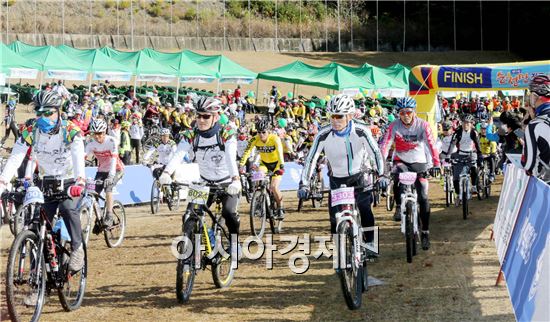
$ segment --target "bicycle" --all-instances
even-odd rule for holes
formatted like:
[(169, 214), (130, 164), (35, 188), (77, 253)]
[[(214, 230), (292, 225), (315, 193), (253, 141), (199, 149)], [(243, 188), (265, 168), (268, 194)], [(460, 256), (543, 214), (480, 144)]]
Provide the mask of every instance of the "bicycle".
[(170, 211), (178, 211), (180, 207), (181, 203), (180, 192), (180, 188), (186, 185), (175, 182), (168, 184), (162, 185), (158, 179), (154, 179), (151, 190), (151, 198), (150, 205), (152, 214), (155, 214), (159, 212), (161, 201), (165, 201)]
[(466, 220), (469, 214), (469, 201), (472, 197), (471, 189), (472, 185), (470, 179), (470, 169), (473, 165), (472, 159), (468, 156), (460, 156), (453, 159), (452, 162), (454, 167), (454, 171), (460, 171), (459, 178), (458, 197), (457, 201), (462, 204), (463, 219)]
[(368, 275), (366, 249), (362, 247), (363, 233), (361, 223), (361, 219), (358, 213), (355, 198), (355, 191), (363, 187), (347, 187), (343, 185), (339, 188), (331, 191), (331, 206), (338, 207), (338, 211), (335, 215), (336, 221), (336, 232), (338, 237), (336, 246), (338, 263), (337, 274), (339, 277), (344, 298), (349, 309), (354, 310), (360, 308), (362, 304), (362, 293), (368, 290)]
[(417, 194), (415, 186), (415, 183), (419, 175), (414, 172), (402, 172), (398, 174), (399, 185), (401, 196), (401, 203), (400, 207), (401, 217), (401, 232), (405, 235), (406, 253), (406, 259), (408, 263), (412, 263), (413, 256), (417, 255), (417, 243), (419, 235), (418, 222), (418, 211)]
[(241, 174), (240, 177), (241, 184), (242, 188), (241, 195), (245, 197), (246, 201), (250, 204), (254, 190), (254, 186), (249, 184), (248, 177), (246, 174)]
[(442, 164), (444, 172), (444, 188), (446, 204), (446, 207), (448, 207), (454, 203), (455, 195), (453, 180), (452, 166), (450, 163), (443, 161)]
[[(392, 211), (395, 205), (395, 198), (393, 188), (394, 184), (394, 180), (393, 176), (389, 176), (388, 181), (389, 179), (388, 185), (385, 191), (381, 191), (381, 196), (385, 197), (386, 199), (386, 210), (388, 211)], [(387, 162), (386, 165), (385, 169), (392, 169), (392, 165), (393, 166), (392, 162)]]
[[(104, 224), (104, 220), (107, 210), (105, 206), (105, 198), (95, 191), (95, 184), (102, 184), (101, 180), (88, 179), (82, 197), (77, 206), (80, 210), (80, 214), (83, 238), (88, 245), (90, 231), (97, 235), (103, 232), (105, 241), (109, 248), (114, 248), (120, 246), (124, 238), (126, 226), (126, 219), (124, 205), (119, 201), (114, 199), (112, 208), (113, 224), (107, 227)], [(104, 205), (103, 210), (99, 205), (100, 200)], [(92, 229), (92, 221), (94, 224)]]
[(478, 175), (478, 198), (479, 200), (488, 199), (491, 193), (491, 182), (489, 178), (489, 169), (487, 163), (488, 161), (484, 158), (488, 156), (483, 156), (484, 159)]
[[(309, 183), (308, 194), (306, 198), (299, 198), (298, 203), (297, 212), (301, 211), (304, 201), (311, 200), (313, 208), (318, 209), (322, 206), (322, 204), (324, 197), (324, 178), (322, 174), (323, 160), (319, 160), (314, 174), (311, 179)], [(297, 163), (303, 165), (303, 159), (302, 159)]]
[[(209, 264), (212, 268), (212, 275), (214, 283), (217, 288), (226, 288), (230, 286), (233, 280), (235, 269), (232, 259), (236, 257), (236, 247), (230, 247), (231, 238), (224, 224), (221, 213), (221, 198), (226, 194), (225, 188), (218, 184), (192, 183), (189, 187), (188, 197), (189, 201), (184, 217), (182, 231), (182, 240), (177, 244), (178, 258), (176, 270), (176, 295), (179, 303), (187, 303), (191, 295), (197, 270), (202, 268), (204, 271)], [(214, 213), (206, 206), (210, 195), (216, 204)], [(212, 224), (210, 232), (205, 214), (209, 214)], [(206, 248), (200, 247), (202, 243)]]
[(274, 174), (271, 172), (265, 173), (261, 171), (252, 172), (252, 181), (254, 182), (255, 188), (250, 205), (250, 227), (253, 235), (260, 239), (264, 236), (266, 222), (269, 218), (271, 233), (276, 234), (282, 232), (283, 219), (274, 217), (277, 211), (276, 204), (274, 200), (274, 195), (270, 188), (271, 179)]
[(6, 293), (8, 310), (13, 321), (17, 321), (28, 318), (32, 321), (38, 321), (45, 303), (45, 296), (50, 294), (52, 290), (57, 290), (58, 296), (64, 311), (72, 311), (80, 308), (84, 295), (87, 278), (87, 264), (86, 241), (81, 242), (84, 252), (84, 264), (81, 270), (75, 272), (69, 271), (68, 267), (71, 251), (67, 229), (57, 211), (50, 223), (44, 208), (44, 195), (51, 201), (61, 201), (69, 198), (63, 188), (63, 184), (58, 188), (47, 189), (45, 195), (41, 192), (39, 188), (34, 186), (29, 188), (25, 196), (24, 205), (34, 204), (35, 216), (28, 229), (20, 232), (16, 237), (11, 246), (8, 258), (6, 284)]
[[(11, 232), (14, 236), (18, 234), (23, 228), (26, 218), (20, 210), (26, 191), (23, 186), (16, 187), (14, 186), (11, 191), (7, 191), (3, 192), (0, 198), (1, 209), (2, 213), (2, 224), (8, 224)], [(18, 207), (15, 205), (19, 205)]]

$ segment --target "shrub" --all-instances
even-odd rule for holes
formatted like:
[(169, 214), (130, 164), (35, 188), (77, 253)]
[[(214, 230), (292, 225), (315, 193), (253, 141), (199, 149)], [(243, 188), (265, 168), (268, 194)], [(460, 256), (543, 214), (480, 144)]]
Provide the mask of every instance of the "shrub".
[(183, 17), (182, 17), (184, 20), (191, 21), (195, 20), (197, 15), (196, 10), (194, 8), (191, 8), (187, 9)]
[(110, 9), (116, 7), (116, 0), (106, 0), (104, 5), (105, 9)]
[(241, 1), (237, 0), (230, 0), (230, 1), (226, 3), (227, 11), (230, 16), (234, 17), (239, 19), (244, 17), (244, 11), (242, 6), (241, 5)]
[(118, 6), (119, 10), (122, 10), (130, 8), (130, 0), (120, 0)]

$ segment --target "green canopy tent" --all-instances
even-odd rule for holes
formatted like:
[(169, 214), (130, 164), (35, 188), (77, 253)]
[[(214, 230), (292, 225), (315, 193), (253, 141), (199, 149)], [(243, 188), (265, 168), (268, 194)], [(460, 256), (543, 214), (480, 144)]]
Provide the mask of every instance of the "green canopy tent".
[[(9, 45), (8, 47), (25, 58), (41, 65), (41, 71), (47, 72), (47, 78), (55, 78), (69, 80), (85, 80), (87, 76), (86, 68), (79, 62), (69, 57), (54, 46), (33, 46), (16, 41)], [(40, 82), (41, 83), (44, 76), (42, 75)]]
[(113, 81), (129, 81), (132, 75), (130, 68), (107, 56), (100, 49), (78, 49), (65, 45), (61, 45), (56, 47), (68, 56), (79, 62), (86, 67), (88, 72), (91, 73), (90, 82), (92, 80), (107, 79)]
[(172, 68), (177, 71), (178, 79), (176, 89), (176, 102), (178, 101), (180, 82), (206, 83), (210, 83), (216, 79), (216, 72), (202, 66), (196, 63), (183, 52), (169, 53), (160, 52), (149, 48), (142, 49), (142, 51), (159, 63)]
[(373, 84), (373, 89), (401, 88), (400, 89), (408, 88), (408, 84), (403, 83), (401, 80), (393, 78), (387, 75), (383, 69), (366, 63), (360, 67), (353, 67), (339, 64), (332, 62), (324, 66), (333, 66), (337, 65), (342, 67), (356, 76), (364, 79), (369, 83)]
[(1, 50), (0, 53), (0, 72), (6, 74), (8, 78), (26, 78), (35, 79), (39, 70), (43, 67), (37, 63), (25, 58), (22, 56), (14, 52), (7, 46), (3, 43), (0, 43)]
[(410, 68), (407, 67), (398, 63), (386, 68), (379, 68), (385, 73), (392, 78), (401, 82), (406, 85), (403, 89), (408, 89), (409, 84), (409, 80)]
[(253, 72), (222, 55), (203, 55), (187, 50), (181, 52), (193, 61), (203, 67), (215, 73), (216, 77), (218, 80), (218, 87), (217, 91), (219, 91), (219, 83), (251, 84), (257, 77), (257, 73)]
[(170, 82), (176, 78), (177, 72), (175, 69), (169, 66), (165, 66), (159, 63), (142, 51), (130, 52), (126, 52), (118, 51), (109, 47), (104, 47), (100, 49), (103, 53), (129, 68), (135, 76), (134, 81), (134, 95), (137, 87), (137, 81)]
[(283, 82), (306, 85), (319, 87), (336, 90), (341, 90), (353, 88), (373, 88), (373, 85), (347, 71), (346, 69), (339, 65), (319, 67), (312, 66), (296, 60), (295, 62), (270, 70), (258, 74), (258, 79), (264, 79)]

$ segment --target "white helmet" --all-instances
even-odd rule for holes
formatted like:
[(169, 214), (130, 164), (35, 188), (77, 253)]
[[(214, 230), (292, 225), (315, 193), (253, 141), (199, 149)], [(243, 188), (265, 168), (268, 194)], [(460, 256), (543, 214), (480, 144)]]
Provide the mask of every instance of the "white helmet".
[(353, 99), (349, 96), (344, 94), (339, 94), (331, 98), (328, 104), (327, 112), (331, 114), (342, 115), (351, 114), (355, 114), (355, 103)]
[(90, 125), (90, 131), (91, 133), (95, 133), (106, 132), (107, 130), (107, 125), (105, 121), (101, 119), (94, 119)]
[(161, 135), (170, 135), (171, 133), (170, 129), (168, 128), (164, 128), (162, 129), (161, 130)]

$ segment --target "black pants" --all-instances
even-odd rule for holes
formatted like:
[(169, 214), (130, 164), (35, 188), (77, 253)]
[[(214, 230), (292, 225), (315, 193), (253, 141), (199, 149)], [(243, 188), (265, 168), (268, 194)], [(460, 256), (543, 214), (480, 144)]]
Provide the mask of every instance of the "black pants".
[(139, 139), (131, 139), (130, 142), (132, 150), (133, 152), (135, 149), (136, 155), (136, 164), (139, 164), (140, 162), (140, 158), (141, 140)]
[(494, 175), (495, 171), (495, 162), (496, 156), (493, 154), (490, 155), (485, 157), (484, 158), (484, 162), (487, 162), (489, 170), (489, 174), (492, 175)]
[(58, 207), (59, 207), (59, 211), (64, 221), (71, 239), (71, 246), (74, 251), (79, 248), (82, 242), (82, 231), (79, 211), (77, 208), (78, 198), (74, 199), (69, 198), (61, 202), (57, 201), (51, 202), (46, 201), (43, 207), (50, 221), (52, 220), (55, 214)]
[(129, 165), (131, 161), (131, 151), (125, 151), (122, 156), (122, 158), (121, 158), (124, 165)]
[[(222, 203), (222, 216), (225, 220), (226, 225), (230, 234), (238, 234), (240, 227), (240, 218), (238, 212), (237, 212), (240, 195), (230, 195), (226, 193), (221, 199)], [(212, 194), (207, 201), (208, 208), (214, 202)]]
[(417, 202), (419, 206), (419, 215), (421, 222), (422, 230), (427, 231), (429, 230), (430, 211), (430, 206), (428, 196), (428, 191), (429, 183), (426, 177), (427, 167), (427, 163), (405, 163), (398, 160), (392, 172), (394, 176), (394, 183), (393, 188), (396, 204), (396, 209), (399, 209), (401, 204), (401, 191), (399, 183), (399, 178), (398, 174), (404, 172), (414, 172), (418, 174), (418, 176), (415, 182), (415, 187), (417, 194)]
[(458, 188), (459, 188), (460, 175), (465, 167), (469, 167), (472, 184), (473, 186), (477, 187), (478, 183), (478, 169), (476, 166), (477, 155), (469, 156), (461, 156), (453, 153), (453, 159), (457, 159), (461, 161), (457, 164), (453, 164), (453, 182), (455, 189), (457, 193), (459, 192)]
[(15, 121), (13, 121), (6, 125), (5, 134), (1, 141), (1, 144), (4, 144), (7, 139), (8, 139), (10, 132), (13, 133), (15, 141), (16, 140), (17, 140), (19, 136), (19, 130)]
[[(365, 191), (355, 190), (355, 196), (356, 204), (361, 217), (361, 223), (362, 227), (370, 227), (374, 226), (374, 218), (371, 206), (372, 202), (372, 191)], [(344, 184), (348, 187), (363, 186), (363, 174), (361, 173), (352, 176), (340, 178), (334, 177), (330, 177), (330, 190), (341, 188), (339, 187)], [(335, 215), (339, 210), (339, 206), (332, 207), (331, 202), (331, 197), (328, 202), (331, 228), (331, 234), (336, 234), (336, 220)], [(374, 231), (370, 231), (365, 233), (366, 242), (372, 242), (374, 238)]]

